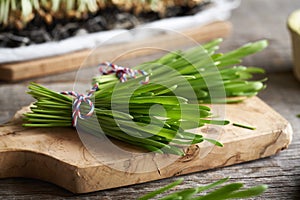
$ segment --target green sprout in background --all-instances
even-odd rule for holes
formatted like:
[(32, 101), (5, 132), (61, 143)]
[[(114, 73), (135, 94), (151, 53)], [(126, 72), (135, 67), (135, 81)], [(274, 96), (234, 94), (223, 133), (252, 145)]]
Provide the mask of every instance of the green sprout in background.
[(172, 6), (186, 6), (192, 8), (195, 6), (205, 3), (205, 1), (201, 0), (192, 1), (164, 0), (160, 1), (154, 0), (133, 0), (127, 1), (129, 0), (0, 0), (0, 25), (8, 26), (14, 25), (18, 28), (23, 28), (25, 24), (33, 19), (36, 14), (44, 18), (47, 23), (51, 23), (53, 20), (53, 18), (63, 18), (67, 17), (72, 18), (81, 18), (85, 16), (89, 13), (94, 13), (107, 8), (112, 7), (116, 7), (125, 11), (130, 11), (136, 14), (143, 12), (154, 12), (158, 13), (162, 18), (166, 13), (167, 9)]

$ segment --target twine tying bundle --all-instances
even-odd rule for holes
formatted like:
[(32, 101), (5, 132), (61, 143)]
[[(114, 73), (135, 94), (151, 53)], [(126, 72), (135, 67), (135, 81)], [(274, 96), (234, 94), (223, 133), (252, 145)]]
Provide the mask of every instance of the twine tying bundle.
[[(130, 68), (119, 66), (109, 62), (104, 62), (99, 65), (99, 72), (104, 75), (115, 74), (122, 83), (127, 81), (128, 80), (127, 77), (128, 76), (131, 78), (137, 78), (137, 74), (138, 76), (140, 74), (144, 76), (148, 75), (145, 71), (141, 70), (135, 70)], [(145, 80), (146, 81), (142, 81), (141, 84), (148, 84), (149, 82), (149, 77), (147, 76)]]
[[(72, 108), (73, 109), (72, 114), (72, 123), (73, 127), (76, 127), (78, 119), (78, 117), (81, 119), (85, 119), (89, 118), (93, 115), (94, 109), (95, 107), (93, 103), (90, 99), (91, 97), (98, 89), (99, 87), (97, 82), (90, 91), (89, 91), (87, 95), (76, 93), (78, 92), (72, 91), (65, 91), (61, 92), (61, 94), (68, 95), (75, 97)], [(116, 75), (122, 83), (127, 81), (127, 76), (129, 76), (132, 78), (136, 78), (138, 74), (144, 75), (144, 76), (148, 74), (142, 70), (133, 70), (133, 69), (120, 66), (113, 64), (109, 62), (104, 62), (99, 65), (99, 70), (101, 74), (106, 75), (112, 74), (115, 73)], [(88, 113), (84, 115), (81, 114), (80, 107), (82, 103), (83, 102), (84, 102), (90, 106), (90, 109)], [(143, 84), (147, 84), (149, 81), (149, 77), (146, 77), (145, 81), (140, 82)], [(109, 67), (112, 69), (108, 70), (108, 68)]]
[[(72, 123), (73, 127), (76, 127), (78, 119), (78, 117), (81, 119), (85, 119), (89, 118), (93, 115), (94, 111), (94, 105), (90, 98), (98, 89), (98, 84), (96, 83), (88, 93), (87, 95), (76, 93), (78, 92), (72, 91), (67, 91), (61, 92), (61, 94), (68, 95), (75, 97), (75, 99), (73, 103), (72, 112)], [(82, 102), (83, 102), (87, 103), (90, 107), (90, 109), (88, 113), (84, 115), (81, 114), (80, 107)]]

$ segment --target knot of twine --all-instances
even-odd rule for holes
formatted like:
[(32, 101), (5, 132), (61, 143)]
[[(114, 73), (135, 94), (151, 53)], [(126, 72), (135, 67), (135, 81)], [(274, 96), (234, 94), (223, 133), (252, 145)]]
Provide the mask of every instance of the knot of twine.
[[(120, 82), (124, 82), (127, 81), (127, 76), (130, 76), (130, 78), (137, 78), (137, 75), (140, 74), (144, 76), (148, 75), (145, 71), (141, 70), (135, 70), (130, 68), (119, 66), (109, 62), (104, 62), (99, 65), (99, 72), (104, 75), (115, 74), (120, 81)], [(149, 77), (146, 77), (145, 81), (140, 82), (143, 84), (148, 84), (149, 82)]]
[[(90, 118), (93, 114), (95, 107), (93, 103), (90, 99), (93, 94), (98, 90), (98, 84), (96, 83), (92, 88), (90, 91), (88, 91), (87, 95), (76, 93), (78, 92), (72, 91), (65, 91), (61, 92), (61, 94), (68, 95), (75, 97), (72, 108), (72, 123), (73, 127), (76, 127), (78, 119), (78, 117), (81, 119), (85, 119)], [(88, 113), (83, 115), (82, 113), (81, 115), (80, 107), (82, 103), (83, 102), (84, 102), (90, 106), (90, 109)]]

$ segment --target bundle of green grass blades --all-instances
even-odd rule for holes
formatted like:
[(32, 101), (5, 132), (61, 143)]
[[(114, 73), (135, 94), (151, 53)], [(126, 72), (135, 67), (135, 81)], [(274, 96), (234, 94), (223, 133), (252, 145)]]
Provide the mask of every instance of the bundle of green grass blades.
[[(97, 76), (93, 79), (93, 83), (98, 83), (99, 88), (91, 98), (95, 107), (92, 119), (78, 119), (77, 128), (100, 137), (104, 135), (109, 137), (149, 151), (179, 155), (184, 155), (184, 147), (206, 141), (222, 147), (222, 143), (210, 138), (206, 138), (199, 134), (193, 133), (189, 130), (209, 124), (226, 125), (229, 121), (216, 118), (215, 114), (204, 103), (236, 103), (256, 94), (265, 88), (264, 80), (256, 81), (252, 79), (253, 74), (265, 72), (260, 68), (240, 66), (241, 58), (262, 50), (268, 45), (265, 40), (247, 44), (233, 51), (224, 54), (215, 53), (222, 39), (217, 39), (206, 44), (184, 51), (177, 51), (169, 53), (159, 59), (133, 67), (133, 69), (146, 71), (147, 75), (140, 75), (134, 78), (129, 78), (124, 82), (120, 82), (119, 78), (114, 74)], [(72, 112), (73, 98), (48, 89), (33, 82), (29, 87), (29, 94), (37, 100), (31, 108), (31, 112), (25, 114), (25, 127), (72, 127)], [(90, 105), (83, 103), (80, 107), (82, 114), (90, 111)], [(141, 84), (146, 78), (150, 78), (147, 84)]]

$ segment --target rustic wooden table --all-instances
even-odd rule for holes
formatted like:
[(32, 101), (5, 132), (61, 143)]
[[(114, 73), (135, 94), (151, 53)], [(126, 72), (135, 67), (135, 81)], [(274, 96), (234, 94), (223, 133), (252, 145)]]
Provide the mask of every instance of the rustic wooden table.
[[(260, 54), (246, 59), (244, 64), (257, 66), (265, 68), (269, 79), (268, 84), (268, 88), (259, 95), (265, 101), (282, 115), (292, 124), (294, 131), (294, 136), (293, 141), (288, 149), (275, 156), (259, 160), (233, 166), (206, 171), (183, 176), (185, 179), (185, 184), (179, 187), (185, 188), (201, 184), (209, 183), (220, 178), (230, 176), (232, 181), (237, 181), (242, 182), (249, 186), (263, 183), (269, 186), (268, 192), (256, 199), (300, 199), (300, 156), (299, 152), (300, 148), (300, 119), (295, 116), (300, 113), (300, 82), (297, 82), (292, 73), (292, 63), (290, 41), (286, 26), (286, 20), (289, 13), (300, 7), (300, 1), (292, 0), (275, 0), (271, 1), (267, 0), (244, 0), (239, 8), (233, 12), (231, 20), (234, 26), (233, 34), (224, 42), (222, 48), (224, 51), (232, 49), (247, 42), (264, 38), (269, 40), (270, 44), (269, 48)], [(75, 195), (52, 184), (36, 180), (18, 178), (16, 179), (10, 179), (0, 180), (0, 199), (133, 199), (148, 191), (152, 190), (175, 180), (174, 178), (138, 185), (81, 195)], [(29, 81), (25, 81), (13, 84), (0, 83), (0, 94), (2, 94), (0, 101), (1, 108), (0, 113), (0, 122), (4, 122), (12, 116), (14, 112), (24, 106), (29, 104), (32, 100), (29, 96), (24, 94)], [(32, 80), (46, 85), (57, 90), (64, 90), (72, 87), (77, 73), (73, 72), (60, 75)], [(87, 83), (88, 79), (82, 78), (81, 83)]]

